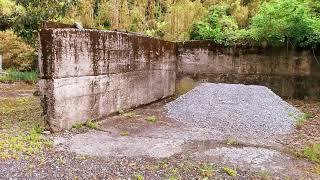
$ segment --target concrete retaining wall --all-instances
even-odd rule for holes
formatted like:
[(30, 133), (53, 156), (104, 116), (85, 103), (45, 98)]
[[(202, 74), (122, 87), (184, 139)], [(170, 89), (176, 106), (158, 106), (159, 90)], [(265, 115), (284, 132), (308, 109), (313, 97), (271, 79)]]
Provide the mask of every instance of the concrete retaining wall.
[(150, 103), (174, 94), (176, 87), (179, 92), (188, 90), (200, 82), (237, 83), (265, 85), (283, 97), (295, 97), (302, 98), (307, 96), (320, 97), (320, 65), (316, 63), (312, 53), (308, 51), (288, 51), (281, 49), (267, 49), (247, 47), (235, 48), (230, 48), (218, 46), (208, 41), (195, 41), (174, 43), (135, 34), (109, 31), (102, 31), (90, 29), (81, 30), (75, 29), (70, 26), (61, 25), (57, 27), (52, 24), (45, 24), (39, 34), (40, 45), (39, 52), (39, 60), (40, 78), (39, 85), (42, 103), (44, 110), (45, 119), (53, 131), (58, 131), (70, 128), (77, 123), (82, 123), (88, 120), (96, 120), (101, 119), (120, 109), (131, 108)]
[(281, 96), (287, 98), (303, 98), (308, 96), (315, 97), (320, 97), (320, 64), (318, 64), (312, 52), (304, 50), (286, 50), (286, 48), (236, 47), (225, 47), (219, 46), (209, 41), (191, 41), (185, 42), (177, 43), (178, 54), (177, 59), (178, 65), (177, 80), (177, 91), (184, 92), (200, 82), (229, 83), (236, 83), (262, 85), (269, 87), (276, 93)]
[(53, 131), (58, 131), (70, 128), (76, 123), (82, 123), (88, 120), (93, 120), (100, 119), (116, 111), (120, 108), (126, 109), (149, 103), (174, 94), (175, 90), (176, 66), (176, 47), (174, 43), (137, 35), (117, 32), (90, 30), (80, 30), (68, 28), (57, 29), (45, 28), (40, 33), (40, 53), (39, 66), (41, 79), (39, 85), (44, 109), (45, 119), (48, 123)]

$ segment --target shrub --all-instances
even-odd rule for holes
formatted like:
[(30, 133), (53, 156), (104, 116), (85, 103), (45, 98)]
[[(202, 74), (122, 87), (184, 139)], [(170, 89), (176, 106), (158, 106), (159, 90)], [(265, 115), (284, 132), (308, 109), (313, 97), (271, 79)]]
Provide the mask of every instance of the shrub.
[(16, 6), (14, 2), (10, 0), (0, 0), (0, 30), (4, 30), (11, 26), (11, 22), (10, 20), (12, 17), (14, 13), (15, 9)]
[(204, 21), (198, 22), (193, 24), (190, 34), (191, 39), (198, 40), (204, 40), (209, 39), (214, 41), (219, 44), (229, 45), (234, 43), (239, 40), (244, 38), (246, 35), (246, 31), (243, 29), (239, 29), (239, 28), (236, 21), (234, 17), (228, 15), (229, 7), (230, 6), (226, 5), (222, 4), (223, 5), (218, 5), (211, 9), (209, 14), (210, 14), (208, 18)]
[(6, 30), (8, 31), (0, 31), (0, 53), (2, 53), (3, 57), (3, 68), (7, 69), (9, 68), (13, 68), (19, 71), (29, 71), (33, 69), (34, 69), (36, 60), (36, 54), (34, 48), (27, 44), (20, 38), (14, 34), (11, 30)]
[(320, 18), (318, 8), (320, 4), (310, 1), (292, 0), (275, 0), (271, 1), (265, 1), (261, 6), (257, 13), (252, 13), (255, 15), (249, 20), (249, 12), (248, 8), (242, 6), (238, 3), (236, 3), (237, 8), (232, 7), (232, 5), (220, 3), (212, 8), (206, 20), (194, 23), (191, 30), (190, 35), (191, 39), (200, 40), (209, 39), (219, 44), (232, 45), (239, 43), (259, 44), (267, 42), (270, 45), (274, 46), (281, 45), (285, 43), (289, 43), (294, 46), (301, 47), (311, 47), (315, 49), (319, 47), (320, 43)]
[(18, 1), (15, 3), (21, 7), (18, 15), (12, 18), (12, 29), (18, 36), (22, 38), (31, 45), (35, 47), (37, 43), (37, 31), (39, 30), (41, 22), (49, 20), (59, 21), (60, 20), (66, 21), (66, 16), (69, 11), (71, 7), (77, 4), (76, 0), (61, 1), (53, 0), (32, 0), (28, 1)]
[(306, 46), (313, 45), (319, 43), (320, 25), (319, 21), (320, 19), (312, 15), (311, 10), (307, 3), (302, 2), (298, 0), (275, 0), (275, 1), (264, 3), (257, 14), (253, 17), (251, 27), (250, 25), (251, 36), (253, 39), (260, 42), (265, 41), (269, 42), (269, 44), (281, 44), (287, 41), (294, 45), (299, 46)]

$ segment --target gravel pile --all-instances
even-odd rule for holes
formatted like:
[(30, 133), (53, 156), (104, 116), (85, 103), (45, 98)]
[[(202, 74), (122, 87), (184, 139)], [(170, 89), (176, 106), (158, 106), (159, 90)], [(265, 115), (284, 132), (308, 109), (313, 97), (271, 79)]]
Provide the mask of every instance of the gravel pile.
[(284, 134), (293, 130), (294, 126), (295, 118), (301, 115), (301, 112), (283, 100), (269, 89), (263, 86), (234, 84), (225, 84), (203, 83), (188, 93), (167, 104), (166, 107), (169, 117), (181, 122), (195, 126), (206, 128), (211, 128), (212, 130), (222, 132), (228, 136), (252, 138), (261, 137), (265, 138), (277, 134)]

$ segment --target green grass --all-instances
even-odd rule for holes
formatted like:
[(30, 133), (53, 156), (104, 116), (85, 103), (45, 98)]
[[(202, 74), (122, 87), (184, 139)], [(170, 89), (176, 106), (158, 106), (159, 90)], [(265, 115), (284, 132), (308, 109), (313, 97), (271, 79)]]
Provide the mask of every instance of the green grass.
[(80, 129), (84, 126), (83, 125), (82, 123), (77, 123), (72, 126), (72, 127), (76, 129)]
[(150, 116), (146, 118), (146, 120), (152, 123), (155, 123), (157, 119), (156, 118), (155, 116)]
[(92, 129), (97, 129), (98, 128), (98, 124), (95, 122), (91, 120), (89, 120), (85, 123), (86, 125), (86, 126)]
[(144, 176), (142, 174), (136, 173), (134, 174), (132, 179), (135, 180), (144, 180)]
[(320, 143), (317, 143), (309, 145), (302, 150), (302, 155), (306, 158), (316, 163), (320, 164)]
[(295, 118), (296, 122), (295, 120), (295, 126), (297, 129), (301, 128), (302, 125), (307, 121), (313, 117), (314, 116), (310, 113), (305, 113)]
[(21, 72), (14, 69), (10, 69), (5, 71), (6, 74), (2, 75), (0, 75), (0, 81), (7, 82), (7, 81), (11, 82), (22, 81), (30, 83), (36, 83), (38, 79), (38, 73), (37, 71)]
[(129, 113), (124, 113), (121, 115), (128, 118), (132, 118), (136, 116), (136, 114), (132, 112), (127, 112)]
[(129, 132), (127, 131), (122, 131), (121, 133), (120, 131), (120, 136), (129, 136)]
[(206, 177), (209, 178), (214, 176), (214, 169), (212, 165), (208, 164), (203, 164), (199, 166), (199, 170), (202, 177)]
[(295, 116), (294, 115), (294, 113), (290, 112), (288, 112), (288, 116), (291, 117)]
[(272, 178), (269, 172), (265, 170), (262, 170), (258, 172), (258, 176), (262, 179), (260, 180), (268, 180), (272, 179)]
[(224, 172), (227, 174), (232, 177), (236, 177), (237, 175), (237, 171), (229, 167), (223, 167)]

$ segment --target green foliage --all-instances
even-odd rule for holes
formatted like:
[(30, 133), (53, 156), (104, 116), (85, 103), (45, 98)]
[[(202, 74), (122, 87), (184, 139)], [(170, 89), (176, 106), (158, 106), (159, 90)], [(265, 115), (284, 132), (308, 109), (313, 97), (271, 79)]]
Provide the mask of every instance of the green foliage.
[(300, 115), (295, 118), (296, 122), (295, 120), (295, 127), (299, 129), (306, 121), (313, 117), (313, 115), (309, 113), (305, 113), (301, 115)]
[(157, 119), (156, 118), (155, 116), (150, 116), (146, 118), (146, 120), (152, 123), (155, 123)]
[(228, 175), (232, 177), (236, 177), (237, 175), (237, 171), (229, 167), (223, 167), (224, 172), (228, 174)]
[(12, 18), (12, 28), (19, 36), (23, 38), (29, 43), (34, 46), (36, 45), (37, 30), (39, 30), (41, 22), (49, 20), (60, 20), (64, 18), (73, 5), (76, 5), (77, 0), (66, 0), (62, 1), (56, 0), (30, 0), (28, 1), (19, 1), (19, 5), (21, 6), (23, 11), (18, 15)]
[(133, 179), (136, 180), (144, 180), (144, 176), (142, 174), (136, 173), (133, 175)]
[(22, 12), (23, 12), (23, 8), (20, 6), (16, 5), (14, 1), (12, 0), (0, 0), (0, 30), (2, 31), (7, 29), (11, 27), (13, 22), (12, 23), (12, 18), (13, 18)]
[(84, 126), (83, 125), (82, 123), (77, 123), (72, 126), (72, 127), (76, 129), (80, 129)]
[(173, 3), (168, 2), (168, 10), (164, 15), (163, 22), (162, 26), (158, 26), (163, 33), (164, 33), (163, 37), (166, 39), (171, 40), (186, 40), (190, 38), (188, 33), (192, 27), (192, 25), (195, 21), (199, 21), (205, 17), (207, 15), (208, 11), (208, 7), (205, 7), (203, 3), (199, 0), (180, 0), (176, 1), (173, 1)]
[(317, 163), (320, 164), (320, 143), (315, 143), (317, 144), (313, 144), (308, 146), (303, 149), (303, 156), (307, 158), (312, 161)]
[[(241, 13), (237, 13), (233, 6), (225, 3), (221, 3), (215, 6), (210, 11), (209, 15), (206, 20), (194, 23), (190, 35), (191, 39), (200, 40), (209, 39), (214, 41), (219, 44), (232, 45), (239, 43), (248, 43), (253, 44), (266, 42), (267, 43), (274, 46), (281, 45), (285, 43), (289, 43), (294, 46), (303, 47), (318, 47), (320, 42), (320, 17), (317, 8), (320, 4), (313, 1), (293, 0), (275, 0), (264, 2), (259, 9), (253, 16), (249, 22), (245, 17), (240, 17)], [(244, 13), (248, 13), (248, 9), (241, 6), (239, 7)], [(245, 24), (251, 24), (248, 26)]]
[(199, 166), (199, 170), (202, 177), (206, 177), (209, 178), (214, 176), (214, 169), (212, 165), (208, 164), (203, 164)]
[(319, 18), (320, 14), (320, 1), (316, 0), (308, 0), (306, 1), (308, 4), (309, 8), (310, 8), (312, 13)]
[(15, 8), (15, 4), (14, 1), (8, 0), (0, 0), (0, 15), (5, 16), (3, 15), (8, 15), (12, 14)]
[(124, 29), (129, 31), (140, 32), (152, 36), (163, 38), (167, 40), (186, 40), (190, 39), (199, 40), (209, 39), (219, 44), (230, 45), (247, 43), (276, 45), (287, 43), (301, 47), (310, 47), (315, 48), (319, 47), (320, 37), (320, 2), (316, 0), (201, 0), (158, 1), (106, 0), (27, 0), (29, 1), (0, 0), (0, 30), (12, 29), (17, 35), (25, 40), (33, 47), (37, 47), (36, 38), (40, 23), (47, 20), (69, 23), (80, 21), (86, 27), (102, 29)]
[(244, 30), (239, 29), (239, 28), (236, 21), (234, 17), (228, 15), (229, 8), (227, 5), (224, 4), (216, 6), (210, 10), (209, 17), (204, 21), (193, 24), (190, 34), (191, 39), (200, 40), (212, 40), (219, 44), (229, 45), (230, 44), (234, 43), (239, 40), (244, 38), (246, 35), (246, 31)]
[(122, 131), (121, 133), (120, 131), (120, 136), (129, 136), (129, 132), (127, 131)]
[(28, 133), (20, 133), (16, 135), (12, 135), (3, 133), (0, 133), (1, 137), (0, 146), (0, 159), (19, 158), (20, 153), (21, 154), (30, 155), (34, 155), (40, 153), (42, 149), (46, 146), (52, 146), (52, 142), (46, 139), (39, 133), (37, 129), (33, 129)]
[(4, 75), (0, 75), (0, 83), (1, 81), (5, 82), (9, 82), (22, 81), (35, 84), (37, 82), (38, 76), (38, 72), (34, 71), (25, 72), (21, 72), (14, 69), (10, 69), (6, 71)]
[(98, 124), (95, 122), (91, 120), (89, 120), (85, 123), (86, 125), (86, 126), (92, 129), (97, 129), (98, 128)]
[(14, 68), (20, 71), (28, 71), (32, 70), (36, 63), (36, 56), (35, 49), (29, 45), (25, 43), (22, 39), (16, 36), (11, 30), (6, 30), (8, 31), (0, 31), (0, 52), (3, 56), (3, 66), (5, 69), (10, 68)]
[[(307, 46), (314, 42), (319, 36), (319, 18), (313, 17), (307, 4), (302, 1), (298, 0), (276, 0), (263, 4), (256, 16), (253, 17), (251, 26), (250, 27), (250, 32), (251, 36), (254, 40), (259, 42), (266, 41), (270, 44), (278, 45), (286, 42), (287, 41), (296, 46)], [(314, 39), (309, 39), (314, 36), (318, 37)]]

